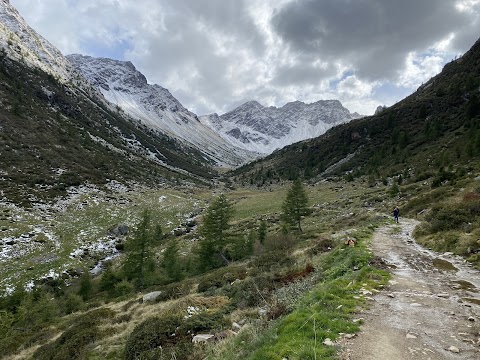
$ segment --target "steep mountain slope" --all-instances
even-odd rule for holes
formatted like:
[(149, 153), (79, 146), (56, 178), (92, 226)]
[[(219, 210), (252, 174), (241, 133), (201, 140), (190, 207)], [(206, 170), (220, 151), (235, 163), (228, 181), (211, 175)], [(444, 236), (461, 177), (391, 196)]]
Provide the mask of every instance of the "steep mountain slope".
[(281, 108), (273, 107), (265, 107), (255, 101), (250, 101), (223, 115), (219, 116), (215, 114), (200, 117), (200, 121), (217, 131), (224, 139), (237, 146), (267, 154), (285, 146), (299, 141), (318, 136), (326, 132), (330, 127), (361, 117), (357, 114), (352, 114), (337, 100), (322, 100), (311, 104), (307, 104), (297, 101), (288, 103)]
[(238, 165), (255, 158), (256, 154), (237, 148), (226, 141), (208, 127), (200, 123), (196, 115), (184, 108), (178, 100), (172, 96), (168, 90), (158, 85), (149, 85), (144, 75), (137, 70), (132, 63), (103, 58), (97, 58), (76, 54), (66, 56), (67, 58), (91, 83), (97, 89), (104, 95), (107, 100), (119, 107), (132, 117), (139, 120), (151, 128), (156, 129), (195, 147), (219, 164)]
[(377, 178), (401, 174), (411, 177), (429, 177), (438, 172), (439, 179), (446, 176), (443, 170), (461, 165), (477, 167), (480, 153), (480, 96), (479, 92), (480, 80), (480, 42), (478, 41), (471, 49), (460, 58), (446, 65), (441, 73), (433, 78), (404, 100), (370, 117), (361, 118), (333, 128), (323, 135), (315, 139), (292, 145), (274, 153), (261, 161), (246, 166), (233, 173), (246, 180), (281, 178), (287, 179), (302, 175), (306, 178), (354, 172), (349, 176), (368, 174)]
[(28, 26), (15, 9), (7, 1), (1, 0), (0, 5), (0, 102), (0, 167), (1, 171), (0, 188), (2, 199), (18, 202), (36, 201), (40, 197), (51, 197), (64, 192), (68, 186), (88, 182), (103, 184), (110, 180), (153, 182), (165, 182), (167, 178), (209, 179), (213, 173), (204, 154), (173, 139), (133, 121), (123, 114), (116, 111), (69, 63), (55, 48)]

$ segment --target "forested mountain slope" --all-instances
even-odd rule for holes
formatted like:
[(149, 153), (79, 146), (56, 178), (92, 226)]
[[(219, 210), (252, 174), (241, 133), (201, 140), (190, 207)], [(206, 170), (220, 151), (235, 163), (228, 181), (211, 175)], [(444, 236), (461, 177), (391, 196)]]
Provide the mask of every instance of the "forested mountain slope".
[(376, 115), (355, 120), (333, 128), (324, 135), (312, 140), (297, 143), (275, 152), (267, 158), (245, 166), (232, 173), (234, 177), (244, 182), (248, 181), (260, 183), (274, 179), (289, 179), (299, 176), (309, 179), (339, 174), (352, 173), (351, 176), (370, 174), (378, 178), (407, 171), (417, 176), (459, 164), (465, 165), (477, 160), (480, 153), (480, 96), (479, 92), (480, 80), (480, 40), (461, 57), (447, 64), (441, 73), (424, 84), (413, 94)]

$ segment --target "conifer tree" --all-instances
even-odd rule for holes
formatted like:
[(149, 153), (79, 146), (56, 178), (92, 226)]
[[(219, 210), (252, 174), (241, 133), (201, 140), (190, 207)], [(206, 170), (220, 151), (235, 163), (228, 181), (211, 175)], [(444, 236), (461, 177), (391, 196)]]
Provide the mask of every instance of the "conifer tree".
[(268, 230), (267, 227), (266, 221), (265, 220), (261, 220), (260, 223), (258, 230), (258, 238), (260, 242), (261, 243), (263, 244), (266, 239)]
[(297, 227), (300, 232), (302, 232), (301, 223), (301, 217), (307, 214), (308, 197), (302, 183), (299, 179), (295, 179), (291, 187), (288, 191), (285, 199), (282, 206), (283, 214), (283, 219), (286, 224), (292, 227)]
[(80, 284), (78, 292), (78, 295), (80, 295), (84, 301), (88, 300), (92, 294), (93, 288), (90, 275), (88, 271), (87, 271), (81, 276), (80, 280)]
[(229, 232), (230, 226), (229, 222), (233, 216), (233, 207), (224, 194), (215, 199), (207, 209), (203, 219), (203, 223), (200, 230), (203, 237), (198, 249), (199, 265), (200, 270), (203, 271), (220, 266), (222, 262), (229, 263), (225, 252), (230, 241), (230, 236)]
[(176, 241), (171, 241), (167, 247), (164, 253), (164, 257), (162, 262), (162, 266), (164, 267), (167, 277), (172, 281), (180, 281), (183, 277), (182, 270), (179, 257), (179, 251), (178, 246)]
[(151, 215), (150, 211), (146, 210), (143, 213), (142, 218), (133, 236), (125, 244), (126, 258), (123, 269), (124, 273), (128, 280), (132, 280), (136, 279), (136, 286), (137, 290), (143, 289), (144, 279), (146, 270), (153, 270), (153, 257), (151, 247), (155, 240), (155, 236), (157, 232), (153, 227), (151, 223)]

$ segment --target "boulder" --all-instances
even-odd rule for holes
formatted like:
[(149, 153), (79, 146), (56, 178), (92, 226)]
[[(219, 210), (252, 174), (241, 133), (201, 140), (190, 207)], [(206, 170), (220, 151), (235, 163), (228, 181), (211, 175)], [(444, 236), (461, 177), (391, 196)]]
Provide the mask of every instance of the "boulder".
[(126, 225), (119, 225), (109, 230), (109, 234), (116, 237), (123, 236), (127, 235), (129, 231), (129, 227)]
[(203, 343), (211, 341), (213, 341), (215, 337), (215, 335), (209, 334), (197, 334), (199, 335), (195, 335), (192, 340), (193, 343)]
[(152, 302), (156, 300), (161, 294), (163, 292), (159, 291), (156, 291), (148, 293), (143, 296), (143, 302)]
[(188, 230), (186, 228), (182, 227), (178, 227), (176, 228), (175, 228), (171, 231), (172, 235), (176, 236), (180, 236), (184, 235), (188, 233)]

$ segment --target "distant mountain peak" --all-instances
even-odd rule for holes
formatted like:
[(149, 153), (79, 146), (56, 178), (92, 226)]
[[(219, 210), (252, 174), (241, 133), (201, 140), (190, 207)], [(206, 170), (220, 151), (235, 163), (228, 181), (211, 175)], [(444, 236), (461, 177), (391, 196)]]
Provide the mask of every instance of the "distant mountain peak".
[(97, 58), (85, 55), (73, 54), (66, 57), (94, 86), (100, 90), (105, 98), (112, 103), (117, 105), (133, 118), (139, 120), (149, 127), (160, 131), (193, 146), (220, 165), (239, 165), (258, 156), (243, 149), (239, 149), (221, 137), (210, 127), (200, 122), (197, 116), (184, 107), (168, 90), (157, 84), (153, 85), (148, 84), (146, 77), (129, 61), (122, 61), (105, 58)]
[(356, 113), (352, 114), (337, 100), (322, 100), (309, 104), (297, 100), (290, 102), (279, 108), (274, 106), (266, 107), (253, 100), (245, 103), (221, 116), (214, 114), (201, 117), (200, 120), (218, 132), (223, 138), (236, 146), (266, 154), (290, 144), (310, 138), (319, 136), (334, 126), (351, 120), (360, 116)]

